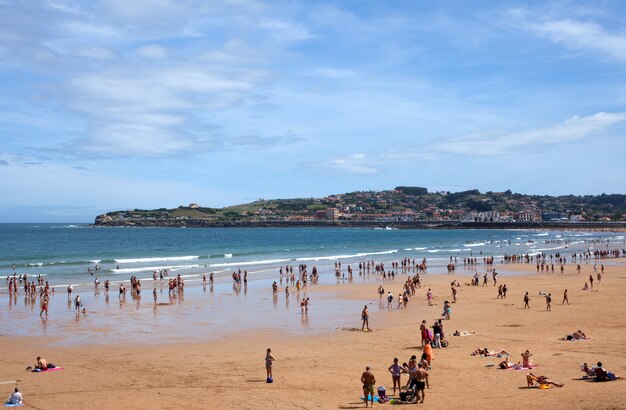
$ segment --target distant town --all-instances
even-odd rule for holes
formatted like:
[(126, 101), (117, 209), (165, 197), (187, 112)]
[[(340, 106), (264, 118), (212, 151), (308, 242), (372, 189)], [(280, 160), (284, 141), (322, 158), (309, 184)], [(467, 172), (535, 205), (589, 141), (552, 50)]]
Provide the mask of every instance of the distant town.
[(374, 191), (360, 191), (317, 198), (277, 199), (270, 200), (260, 199), (251, 203), (221, 208), (210, 208), (194, 203), (173, 209), (138, 210), (121, 210), (99, 215), (95, 221), (95, 225), (114, 226), (228, 226), (243, 224), (247, 226), (256, 224), (265, 225), (269, 222), (293, 223), (299, 225), (313, 224), (317, 222), (376, 223), (446, 222), (479, 223), (549, 223), (618, 222), (626, 220), (626, 195), (621, 194), (576, 196), (572, 195), (562, 196), (532, 195), (514, 193), (510, 191), (481, 193), (477, 190), (458, 192), (428, 192), (427, 188), (400, 186), (392, 190)]

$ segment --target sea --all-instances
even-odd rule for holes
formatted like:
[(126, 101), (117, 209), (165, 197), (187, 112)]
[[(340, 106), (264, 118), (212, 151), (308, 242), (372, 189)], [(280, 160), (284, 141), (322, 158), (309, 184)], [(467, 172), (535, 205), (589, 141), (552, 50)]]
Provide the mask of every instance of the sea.
[[(428, 275), (445, 274), (451, 261), (462, 267), (464, 258), (478, 258), (479, 265), (456, 271), (468, 276), (485, 269), (481, 258), (494, 256), (498, 265), (501, 256), (516, 254), (559, 254), (566, 256), (586, 250), (626, 248), (624, 233), (540, 230), (412, 230), (349, 228), (162, 228), (98, 227), (86, 224), (0, 224), (0, 278), (28, 274), (29, 281), (40, 275), (52, 287), (48, 316), (39, 316), (41, 299), (28, 297), (19, 286), (19, 294), (10, 296), (4, 279), (0, 280), (0, 335), (38, 337), (49, 343), (63, 345), (121, 343), (147, 344), (213, 340), (232, 337), (248, 330), (312, 336), (318, 333), (357, 329), (360, 325), (360, 311), (365, 303), (370, 306), (370, 324), (375, 330), (377, 314), (390, 314), (375, 292), (380, 284), (397, 295), (404, 282), (403, 273), (394, 281), (383, 281), (376, 275), (358, 275), (358, 262), (384, 262), (387, 269), (395, 262), (407, 258), (428, 264)], [(286, 292), (287, 283), (280, 279), (279, 270), (291, 265), (296, 275), (301, 264), (318, 268), (319, 283), (299, 293), (292, 284), (289, 297)], [(353, 285), (346, 275), (348, 265), (354, 270), (354, 282), (372, 284), (372, 299), (337, 298), (337, 293), (328, 289)], [(185, 291), (169, 294), (167, 281), (153, 280), (153, 275), (167, 269), (170, 278), (179, 275), (185, 280)], [(142, 294), (121, 298), (116, 290), (121, 282), (128, 286), (131, 275), (142, 282)], [(248, 273), (248, 283), (243, 286), (233, 285), (232, 274), (240, 271)], [(75, 312), (72, 298), (81, 295), (84, 312)], [(202, 275), (214, 273), (215, 285), (202, 285)], [(311, 297), (309, 314), (302, 313), (300, 300)], [(273, 281), (278, 281), (279, 294), (272, 294)], [(108, 279), (112, 290), (106, 293), (102, 284)], [(335, 266), (341, 262), (341, 277), (336, 277)], [(515, 274), (497, 266), (501, 275)], [(75, 291), (69, 296), (65, 290), (71, 284)], [(436, 300), (447, 295), (435, 295)]]
[(449, 263), (451, 257), (461, 258), (494, 256), (499, 257), (507, 254), (568, 253), (568, 249), (592, 249), (600, 247), (592, 242), (624, 242), (624, 235), (619, 233), (570, 231), (457, 229), (435, 230), (400, 230), (388, 228), (371, 229), (355, 228), (160, 228), (98, 227), (86, 224), (0, 224), (0, 275), (5, 276), (14, 274), (42, 275), (53, 286), (79, 285), (93, 282), (93, 276), (98, 276), (99, 280), (121, 281), (133, 276), (143, 279), (152, 279), (153, 272), (166, 269), (172, 274), (193, 280), (212, 272), (216, 278), (229, 277), (234, 270), (247, 270), (252, 280), (255, 275), (263, 277), (267, 271), (274, 277), (280, 267), (288, 265), (329, 266), (337, 262), (354, 265), (361, 261), (396, 261), (406, 258), (420, 260), (427, 259), (430, 271), (439, 270)]

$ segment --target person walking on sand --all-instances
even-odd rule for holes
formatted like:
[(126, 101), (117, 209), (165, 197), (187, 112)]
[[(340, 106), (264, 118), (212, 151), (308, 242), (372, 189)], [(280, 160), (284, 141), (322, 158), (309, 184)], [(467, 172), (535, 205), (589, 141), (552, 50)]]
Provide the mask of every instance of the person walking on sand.
[(565, 304), (567, 302), (568, 306), (569, 305), (568, 294), (568, 290), (566, 289), (565, 288), (563, 296), (563, 300), (562, 304)]
[(266, 351), (265, 362), (267, 377), (267, 382), (272, 384), (273, 380), (272, 367), (273, 361), (277, 359), (272, 355), (270, 347), (269, 349), (268, 347)]
[(457, 290), (454, 285), (451, 286), (452, 298), (452, 303), (456, 303), (457, 301)]
[(371, 402), (371, 407), (374, 408), (374, 387), (376, 383), (375, 377), (371, 371), (370, 367), (366, 365), (366, 370), (362, 373), (361, 380), (363, 387), (364, 399), (367, 409), (368, 405), (368, 395)]
[(367, 306), (366, 304), (363, 309), (361, 314), (362, 318), (362, 331), (369, 331), (369, 316)]
[(524, 309), (530, 309), (529, 304), (530, 298), (528, 292), (526, 292), (524, 296)]
[(551, 311), (551, 303), (552, 299), (551, 297), (551, 293), (548, 293), (547, 297), (546, 295), (546, 311)]
[(427, 293), (427, 297), (428, 305), (431, 306), (432, 304), (433, 297), (431, 289), (429, 288)]
[(593, 289), (593, 275), (590, 274), (589, 276), (590, 288)]

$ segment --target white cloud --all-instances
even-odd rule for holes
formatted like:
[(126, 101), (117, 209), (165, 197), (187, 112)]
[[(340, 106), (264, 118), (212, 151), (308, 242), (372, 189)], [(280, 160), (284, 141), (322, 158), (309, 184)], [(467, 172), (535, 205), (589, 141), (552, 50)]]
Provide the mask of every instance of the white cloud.
[(146, 45), (138, 48), (137, 53), (142, 57), (150, 59), (154, 59), (158, 60), (167, 58), (169, 54), (168, 50), (164, 47), (157, 45)]
[(425, 149), (451, 154), (492, 155), (508, 154), (539, 147), (543, 148), (549, 145), (568, 143), (596, 136), (612, 125), (626, 121), (626, 112), (610, 113), (601, 112), (593, 115), (584, 117), (574, 116), (563, 123), (549, 127), (532, 129), (525, 131), (494, 131), (480, 132), (452, 139), (439, 143), (432, 144)]
[(301, 164), (306, 168), (318, 173), (329, 174), (337, 176), (345, 174), (363, 176), (369, 176), (381, 173), (380, 162), (363, 153), (356, 153), (351, 155), (341, 156), (335, 156), (321, 160), (308, 162)]
[(510, 22), (516, 27), (531, 32), (537, 36), (545, 38), (574, 50), (598, 52), (618, 60), (626, 60), (626, 38), (624, 34), (610, 31), (601, 25), (590, 21), (583, 21), (566, 18), (558, 19), (548, 19), (532, 16), (524, 10), (517, 9), (509, 12)]

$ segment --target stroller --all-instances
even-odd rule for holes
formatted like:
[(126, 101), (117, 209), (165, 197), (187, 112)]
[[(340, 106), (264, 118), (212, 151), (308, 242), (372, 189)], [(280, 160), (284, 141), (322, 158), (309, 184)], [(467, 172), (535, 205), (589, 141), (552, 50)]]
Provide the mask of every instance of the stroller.
[(389, 399), (386, 395), (386, 388), (382, 386), (380, 386), (377, 391), (378, 395), (378, 402), (382, 404), (383, 403), (385, 403), (389, 401)]
[(416, 387), (415, 385), (411, 385), (408, 390), (399, 392), (399, 396), (401, 401), (407, 403), (415, 403), (417, 400), (416, 393)]

